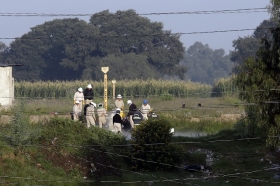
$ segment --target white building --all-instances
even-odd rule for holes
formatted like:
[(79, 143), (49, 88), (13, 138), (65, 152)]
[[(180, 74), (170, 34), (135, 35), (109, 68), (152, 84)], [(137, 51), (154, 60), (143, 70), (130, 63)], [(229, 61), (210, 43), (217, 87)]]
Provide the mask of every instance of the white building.
[(14, 79), (12, 76), (12, 68), (11, 66), (3, 65), (0, 64), (0, 105), (3, 106), (11, 106), (14, 99)]

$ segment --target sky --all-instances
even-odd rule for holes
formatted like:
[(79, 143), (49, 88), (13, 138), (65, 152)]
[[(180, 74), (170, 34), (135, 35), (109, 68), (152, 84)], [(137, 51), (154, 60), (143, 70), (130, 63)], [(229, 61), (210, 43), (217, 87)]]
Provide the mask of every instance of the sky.
[[(31, 28), (51, 20), (58, 19), (69, 18), (69, 16), (60, 16), (55, 17), (51, 16), (2, 16), (11, 13), (25, 13), (48, 14), (93, 14), (104, 10), (108, 10), (113, 13), (119, 10), (123, 10), (134, 9), (138, 14), (161, 13), (169, 13), (169, 14), (151, 15), (144, 15), (152, 21), (162, 22), (164, 26), (164, 30), (171, 30), (172, 33), (183, 33), (180, 39), (187, 49), (197, 41), (203, 44), (208, 44), (211, 49), (224, 49), (226, 53), (234, 49), (232, 45), (232, 41), (241, 37), (252, 35), (253, 30), (245, 31), (210, 33), (205, 33), (189, 34), (193, 32), (205, 32), (231, 30), (250, 29), (255, 29), (264, 19), (269, 19), (270, 15), (266, 12), (236, 13), (202, 14), (170, 14), (171, 12), (183, 12), (206, 11), (229, 10), (243, 9), (264, 8), (269, 4), (270, 0), (0, 0), (0, 41), (8, 45), (14, 40), (5, 38), (13, 38), (20, 37), (24, 34), (29, 32)], [(72, 18), (77, 17), (89, 22), (90, 16), (70, 16)]]

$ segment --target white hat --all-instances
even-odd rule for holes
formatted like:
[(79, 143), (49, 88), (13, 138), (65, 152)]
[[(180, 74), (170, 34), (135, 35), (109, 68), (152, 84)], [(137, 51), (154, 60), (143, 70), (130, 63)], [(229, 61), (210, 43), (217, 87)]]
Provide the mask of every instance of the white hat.
[(129, 100), (127, 102), (128, 105), (132, 104), (132, 102), (133, 101)]
[(84, 90), (80, 87), (79, 89), (78, 87), (78, 91), (81, 92)]
[(96, 103), (92, 102), (89, 103), (94, 106), (95, 107), (96, 107)]
[(78, 101), (76, 101), (74, 102), (79, 104), (81, 102)]
[(92, 86), (93, 85), (89, 84), (88, 83), (87, 88), (92, 88)]
[(121, 94), (119, 94), (118, 93), (117, 98), (122, 98)]

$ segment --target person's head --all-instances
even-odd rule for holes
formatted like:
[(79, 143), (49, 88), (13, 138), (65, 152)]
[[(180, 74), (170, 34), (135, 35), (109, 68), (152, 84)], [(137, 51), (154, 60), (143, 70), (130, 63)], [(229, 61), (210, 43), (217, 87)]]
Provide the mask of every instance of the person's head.
[(75, 104), (78, 105), (81, 103), (79, 101), (75, 101)]
[(146, 101), (145, 99), (143, 102), (143, 105), (147, 105), (148, 103), (147, 99)]
[(98, 105), (99, 108), (103, 107), (103, 105), (104, 104), (100, 103)]
[(130, 101), (129, 99), (127, 102), (128, 105), (131, 105), (132, 103), (131, 99)]
[(95, 107), (96, 107), (96, 103), (92, 102), (90, 102), (90, 105), (94, 106)]
[(120, 114), (120, 109), (117, 109), (116, 112), (116, 114)]
[(79, 92), (83, 92), (83, 90), (80, 86), (78, 89)]
[(121, 100), (122, 98), (121, 94), (118, 94), (117, 97), (118, 100)]
[(88, 84), (87, 87), (88, 89), (92, 89), (92, 85), (90, 84)]

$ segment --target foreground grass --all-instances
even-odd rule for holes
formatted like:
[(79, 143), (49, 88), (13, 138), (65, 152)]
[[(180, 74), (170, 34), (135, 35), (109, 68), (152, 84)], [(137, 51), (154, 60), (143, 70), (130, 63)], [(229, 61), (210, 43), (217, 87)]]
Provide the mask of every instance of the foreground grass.
[[(32, 144), (22, 147), (20, 152), (16, 151), (17, 147), (12, 146), (5, 141), (3, 137), (7, 131), (1, 130), (0, 150), (1, 154), (0, 160), (1, 164), (0, 168), (1, 184), (6, 185), (12, 184), (23, 185), (97, 185), (154, 185), (180, 185), (184, 184), (197, 185), (256, 185), (270, 185), (278, 181), (272, 177), (280, 174), (279, 169), (273, 169), (275, 165), (280, 164), (279, 153), (270, 153), (265, 147), (265, 138), (261, 138), (242, 140), (236, 138), (234, 130), (225, 130), (213, 135), (199, 138), (177, 137), (172, 137), (172, 142), (182, 145), (185, 150), (185, 162), (179, 167), (174, 168), (173, 172), (167, 172), (131, 171), (126, 163), (129, 157), (124, 155), (127, 150), (126, 143), (121, 136), (109, 132), (105, 130), (96, 128), (88, 129), (80, 123), (56, 118), (46, 125), (39, 125), (42, 130), (39, 140), (31, 142)], [(202, 165), (206, 168), (202, 171), (189, 171), (185, 170), (185, 165)], [(213, 161), (211, 163), (207, 162), (207, 156), (211, 156)], [(96, 170), (92, 172), (92, 168), (91, 163), (93, 163)], [(8, 130), (8, 126), (2, 128)], [(122, 145), (118, 147), (112, 145)]]

